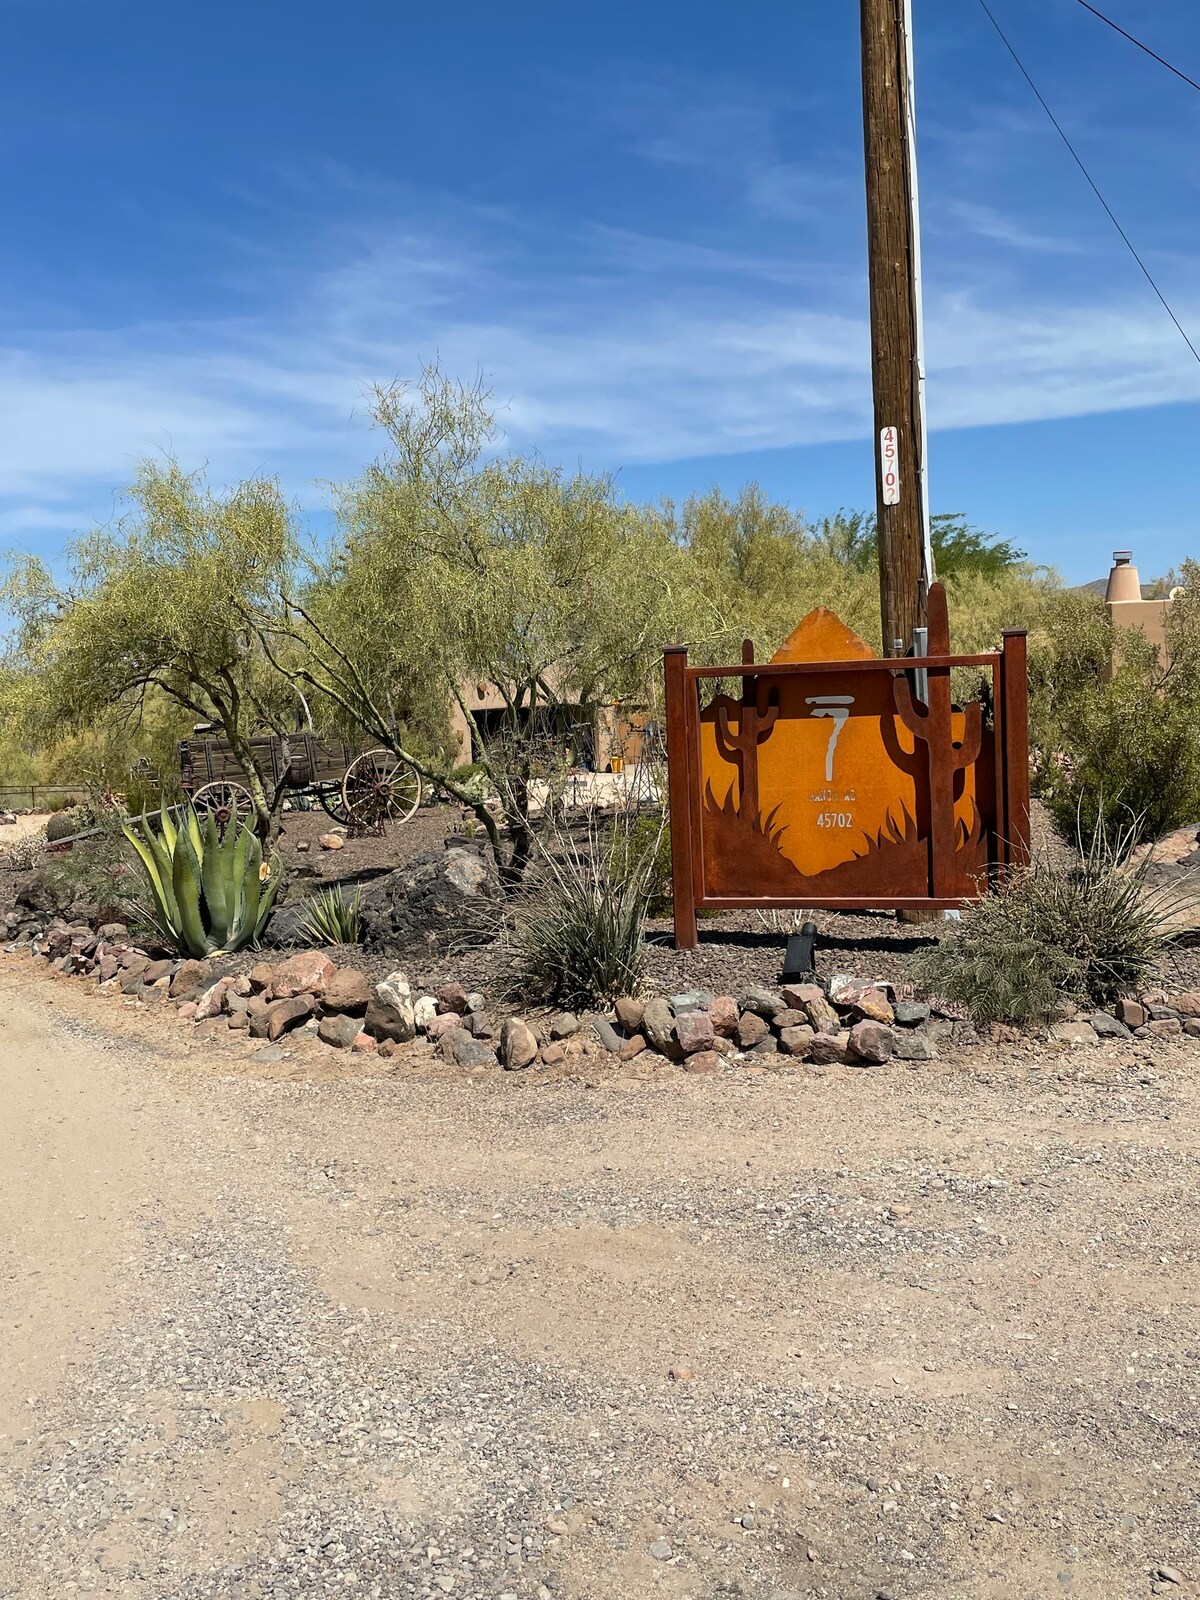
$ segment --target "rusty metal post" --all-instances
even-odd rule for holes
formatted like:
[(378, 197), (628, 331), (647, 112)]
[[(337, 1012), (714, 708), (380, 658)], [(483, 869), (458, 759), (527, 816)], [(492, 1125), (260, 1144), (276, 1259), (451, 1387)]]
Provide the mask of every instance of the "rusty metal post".
[(1008, 865), (1024, 866), (1030, 858), (1030, 777), (1028, 719), (1027, 631), (1023, 629), (1005, 629), (1000, 673), (1002, 710), (1006, 853)]
[(664, 651), (665, 700), (668, 792), (671, 845), (674, 927), (676, 948), (694, 948), (698, 942), (694, 882), (689, 733), (688, 696), (695, 689), (688, 683), (686, 646), (673, 646)]

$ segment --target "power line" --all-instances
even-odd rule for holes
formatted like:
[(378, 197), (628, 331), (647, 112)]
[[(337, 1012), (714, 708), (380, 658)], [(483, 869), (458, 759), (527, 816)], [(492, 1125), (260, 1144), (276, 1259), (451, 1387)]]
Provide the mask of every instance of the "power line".
[(1184, 328), (1140, 255), (1109, 205), (1075, 148), (996, 19), (985, 0), (978, 1), (996, 32), (1049, 119), (1124, 243), (1195, 359), (1200, 365), (1200, 352)]
[(1077, 0), (1082, 7), (1190, 86), (1200, 92), (1200, 83), (1191, 77), (1126, 30), (1086, 0)]

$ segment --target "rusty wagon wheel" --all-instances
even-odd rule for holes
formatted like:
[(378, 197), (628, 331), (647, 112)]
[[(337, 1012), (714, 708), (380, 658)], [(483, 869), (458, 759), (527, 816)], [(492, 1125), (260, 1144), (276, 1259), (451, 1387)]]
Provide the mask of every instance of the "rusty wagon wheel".
[(222, 833), (232, 822), (238, 826), (250, 822), (254, 812), (252, 797), (244, 785), (222, 779), (206, 784), (192, 794), (192, 804), (198, 815), (212, 814)]
[(379, 747), (358, 757), (347, 768), (342, 787), (342, 801), (351, 825), (357, 828), (377, 828), (389, 821), (406, 822), (416, 813), (422, 797), (422, 779), (416, 771), (389, 751)]

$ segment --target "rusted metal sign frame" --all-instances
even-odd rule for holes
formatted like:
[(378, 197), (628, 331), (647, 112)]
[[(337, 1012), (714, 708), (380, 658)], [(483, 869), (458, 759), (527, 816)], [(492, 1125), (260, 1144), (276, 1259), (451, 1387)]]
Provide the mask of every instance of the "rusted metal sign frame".
[[(788, 676), (857, 673), (887, 674), (893, 680), (913, 670), (913, 662), (884, 659), (754, 664), (750, 647), (738, 666), (689, 666), (686, 647), (674, 646), (664, 652), (666, 726), (676, 947), (691, 948), (698, 943), (698, 910), (745, 909), (940, 910), (961, 906), (964, 895), (940, 893), (932, 880), (926, 895), (880, 893), (866, 896), (812, 898), (755, 893), (714, 895), (706, 892), (703, 873), (699, 686), (707, 678), (776, 679)], [(1002, 651), (972, 654), (938, 653), (921, 658), (920, 665), (933, 684), (959, 666), (991, 671), (995, 750), (995, 827), (998, 856), (992, 867), (1024, 864), (1029, 858), (1029, 782), (1027, 640), (1026, 629), (1004, 630)], [(940, 790), (943, 802), (952, 794), (953, 769), (933, 759), (926, 745), (930, 792), (936, 817)], [(935, 834), (931, 850), (931, 880), (938, 876), (939, 842)]]

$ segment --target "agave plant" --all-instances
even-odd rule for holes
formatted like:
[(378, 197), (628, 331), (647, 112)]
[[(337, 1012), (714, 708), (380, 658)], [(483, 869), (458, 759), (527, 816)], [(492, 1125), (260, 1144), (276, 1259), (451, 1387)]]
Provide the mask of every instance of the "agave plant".
[(212, 813), (201, 822), (189, 806), (177, 827), (165, 805), (159, 815), (159, 830), (143, 815), (139, 834), (127, 825), (123, 830), (142, 861), (153, 900), (152, 913), (162, 933), (180, 949), (197, 958), (233, 952), (255, 941), (263, 932), (283, 877), (278, 858), (264, 860), (260, 842), (248, 826), (229, 823), (222, 838)]
[(298, 930), (305, 939), (315, 947), (359, 943), (361, 929), (361, 890), (356, 890), (348, 897), (340, 887), (331, 886), (324, 889), (303, 905), (298, 920)]

